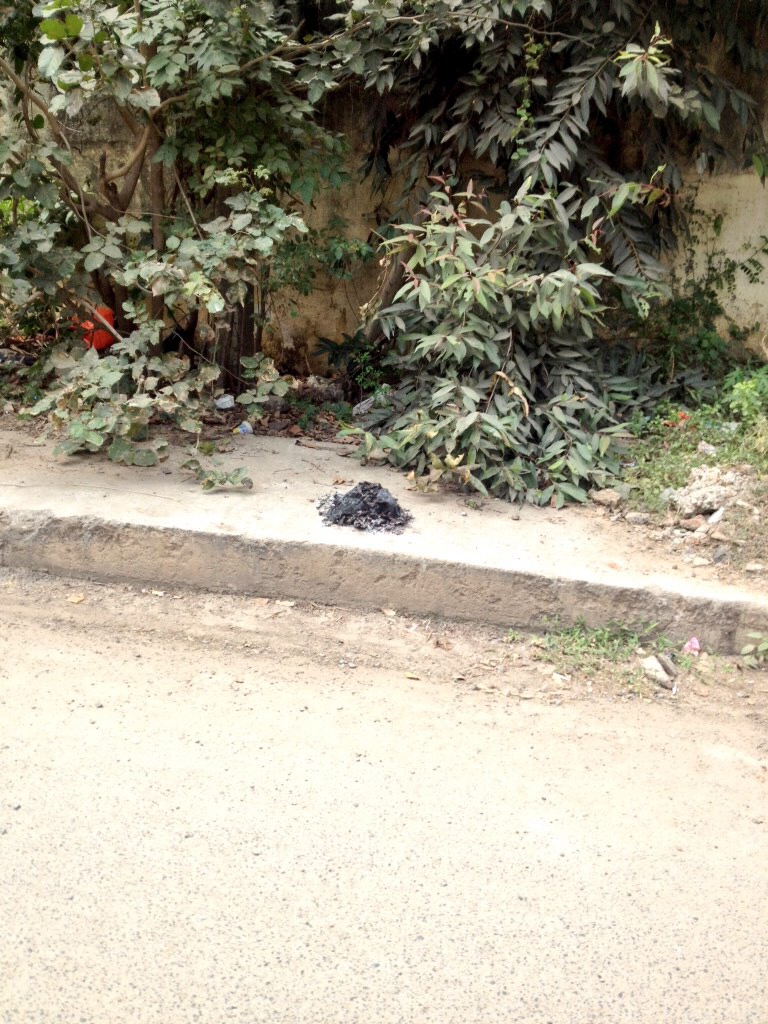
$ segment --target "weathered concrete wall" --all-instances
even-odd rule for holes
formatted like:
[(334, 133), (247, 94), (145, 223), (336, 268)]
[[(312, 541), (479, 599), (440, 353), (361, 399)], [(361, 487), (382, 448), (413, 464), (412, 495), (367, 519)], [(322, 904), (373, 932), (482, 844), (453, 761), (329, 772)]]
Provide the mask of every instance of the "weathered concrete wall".
[[(357, 265), (351, 278), (342, 280), (325, 273), (317, 274), (311, 295), (288, 294), (274, 304), (271, 323), (265, 332), (264, 347), (269, 355), (283, 354), (285, 361), (300, 370), (316, 363), (315, 348), (319, 337), (341, 342), (345, 334), (353, 334), (360, 324), (360, 309), (375, 293), (382, 269), (378, 254), (369, 262)], [(323, 127), (346, 138), (349, 149), (344, 164), (349, 179), (340, 190), (321, 192), (311, 207), (304, 206), (300, 211), (309, 226), (318, 229), (328, 227), (336, 217), (344, 222), (343, 236), (377, 246), (378, 240), (377, 229), (390, 215), (400, 193), (402, 183), (396, 174), (383, 189), (376, 187), (372, 179), (363, 177), (363, 165), (368, 146), (368, 100), (355, 91), (346, 91), (327, 98), (323, 119)]]
[[(696, 261), (699, 272), (704, 264), (707, 247), (711, 247), (715, 253), (740, 262), (761, 249), (768, 239), (768, 195), (755, 172), (745, 171), (702, 177), (692, 172), (689, 179), (697, 211), (701, 213), (702, 236), (697, 239), (700, 251)], [(743, 273), (737, 273), (732, 294), (723, 294), (723, 305), (728, 315), (739, 326), (750, 332), (746, 345), (768, 362), (768, 257), (762, 257), (766, 272), (759, 280), (752, 281)], [(716, 218), (720, 218), (722, 226), (718, 237), (714, 238), (712, 226)], [(678, 257), (676, 271), (682, 274), (685, 255), (682, 251)]]

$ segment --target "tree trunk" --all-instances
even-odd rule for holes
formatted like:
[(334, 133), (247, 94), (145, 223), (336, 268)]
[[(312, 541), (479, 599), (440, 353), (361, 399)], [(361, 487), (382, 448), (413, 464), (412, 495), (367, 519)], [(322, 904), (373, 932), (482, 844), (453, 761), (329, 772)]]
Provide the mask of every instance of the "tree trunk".
[(229, 315), (216, 325), (213, 359), (222, 370), (221, 385), (226, 391), (237, 394), (245, 389), (246, 383), (243, 379), (241, 359), (246, 356), (253, 356), (257, 350), (255, 305), (253, 295), (250, 291), (244, 303), (235, 307)]

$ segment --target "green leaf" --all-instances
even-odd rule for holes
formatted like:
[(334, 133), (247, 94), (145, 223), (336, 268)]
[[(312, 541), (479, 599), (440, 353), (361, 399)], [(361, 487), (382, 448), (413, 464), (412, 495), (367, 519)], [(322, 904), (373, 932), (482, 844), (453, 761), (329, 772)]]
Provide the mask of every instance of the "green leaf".
[(457, 434), (462, 434), (470, 427), (476, 423), (480, 414), (476, 411), (472, 411), (467, 414), (456, 421), (455, 429)]
[(716, 108), (712, 104), (707, 101), (702, 101), (702, 112), (706, 121), (714, 131), (720, 131), (720, 118)]
[(79, 37), (84, 25), (83, 19), (77, 15), (72, 13), (67, 13), (65, 20), (66, 35), (70, 38), (77, 38)]
[(63, 21), (52, 18), (42, 20), (39, 27), (42, 33), (47, 39), (56, 41), (65, 39), (68, 34), (67, 26)]
[(217, 294), (212, 296), (206, 301), (205, 306), (209, 313), (215, 314), (223, 312), (226, 307), (226, 304), (222, 296)]
[(250, 225), (253, 220), (253, 214), (248, 212), (249, 213), (244, 213), (233, 216), (231, 223), (232, 229), (235, 231), (241, 231)]
[(585, 220), (589, 219), (597, 208), (600, 202), (600, 196), (592, 196), (587, 201), (582, 208), (581, 215), (581, 219)]
[(57, 46), (48, 46), (43, 48), (38, 59), (38, 69), (41, 76), (45, 78), (53, 78), (59, 70), (61, 66), (66, 58), (66, 52), (63, 47)]
[(159, 93), (155, 88), (147, 87), (142, 89), (131, 91), (129, 98), (131, 105), (145, 111), (150, 111), (155, 109), (161, 105), (161, 98)]
[(115, 437), (109, 447), (107, 451), (108, 456), (111, 461), (128, 465), (133, 465), (134, 445), (128, 440), (122, 437)]
[(629, 182), (624, 182), (617, 190), (614, 195), (611, 207), (608, 214), (609, 218), (613, 218), (618, 213), (625, 203), (630, 195), (631, 186)]
[(53, 455), (56, 456), (60, 454), (71, 455), (83, 450), (84, 446), (83, 441), (72, 439), (61, 441), (53, 448)]
[(90, 252), (86, 257), (84, 264), (84, 268), (87, 272), (91, 272), (100, 268), (105, 262), (105, 256), (103, 252)]
[(584, 489), (572, 484), (564, 482), (557, 482), (556, 489), (567, 497), (584, 504), (588, 499), (588, 494)]
[(160, 462), (158, 452), (151, 448), (136, 448), (134, 452), (134, 465), (141, 467), (151, 467), (156, 465)]

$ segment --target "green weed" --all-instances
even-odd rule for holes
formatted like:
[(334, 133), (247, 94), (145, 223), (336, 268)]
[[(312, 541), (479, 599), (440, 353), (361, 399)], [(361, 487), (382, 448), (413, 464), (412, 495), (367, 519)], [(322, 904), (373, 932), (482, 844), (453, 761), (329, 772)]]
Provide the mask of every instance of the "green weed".
[(640, 628), (629, 627), (617, 622), (610, 622), (604, 627), (588, 627), (582, 618), (573, 625), (549, 632), (539, 639), (537, 644), (544, 658), (553, 664), (555, 668), (567, 671), (596, 672), (607, 663), (616, 664), (628, 661), (637, 654), (638, 647), (658, 652), (668, 649), (672, 645), (662, 636), (658, 635), (655, 624)]
[(744, 662), (749, 668), (761, 668), (768, 667), (768, 634), (764, 634), (756, 632), (750, 632), (748, 636), (752, 642), (744, 646), (741, 652)]
[[(753, 467), (758, 474), (768, 473), (768, 416), (748, 421), (734, 419), (727, 395), (719, 404), (709, 405), (690, 411), (669, 407), (637, 430), (637, 439), (628, 446), (627, 460), (624, 465), (623, 480), (631, 489), (630, 505), (660, 513), (666, 509), (665, 491), (685, 486), (694, 467), (708, 464), (726, 466), (745, 464)], [(712, 446), (714, 452), (700, 449), (702, 444)]]

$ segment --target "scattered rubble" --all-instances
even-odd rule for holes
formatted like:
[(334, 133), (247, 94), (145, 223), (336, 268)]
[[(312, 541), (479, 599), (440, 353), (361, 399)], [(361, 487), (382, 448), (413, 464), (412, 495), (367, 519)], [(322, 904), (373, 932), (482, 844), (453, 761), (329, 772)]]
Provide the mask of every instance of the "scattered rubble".
[(670, 491), (668, 495), (669, 502), (680, 514), (686, 520), (702, 514), (710, 515), (728, 507), (749, 494), (754, 484), (754, 471), (751, 467), (745, 466), (735, 469), (701, 466), (691, 470), (688, 484), (682, 488)]

